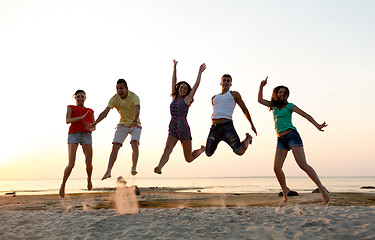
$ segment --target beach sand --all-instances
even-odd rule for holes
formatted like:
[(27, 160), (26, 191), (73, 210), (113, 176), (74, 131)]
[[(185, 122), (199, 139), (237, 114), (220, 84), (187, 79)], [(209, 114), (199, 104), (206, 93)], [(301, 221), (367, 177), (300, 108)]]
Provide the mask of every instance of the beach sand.
[(282, 198), (273, 193), (226, 194), (191, 192), (180, 192), (175, 189), (141, 189), (141, 195), (137, 196), (139, 208), (135, 214), (120, 214), (116, 209), (116, 193), (112, 191), (80, 194), (68, 194), (64, 200), (57, 195), (9, 196), (0, 196), (0, 239), (180, 239), (375, 239), (375, 194), (347, 193), (330, 193), (331, 199), (329, 206), (324, 205), (321, 200), (320, 194), (306, 193), (296, 197), (290, 197), (288, 204), (282, 204)]

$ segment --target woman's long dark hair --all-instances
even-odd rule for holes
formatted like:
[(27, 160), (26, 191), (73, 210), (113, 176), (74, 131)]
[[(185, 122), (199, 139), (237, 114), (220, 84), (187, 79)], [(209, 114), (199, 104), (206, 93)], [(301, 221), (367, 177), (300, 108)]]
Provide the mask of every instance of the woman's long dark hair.
[[(273, 91), (271, 98), (271, 104), (269, 108), (271, 110), (272, 110), (276, 107), (280, 109), (281, 108), (285, 107), (288, 103), (287, 98), (288, 100), (289, 94), (289, 90), (286, 86), (282, 86), (282, 85), (274, 88)], [(286, 95), (285, 100), (280, 100), (277, 95), (280, 89), (282, 89), (283, 87), (286, 91)]]
[[(177, 98), (179, 97), (179, 89), (181, 85), (182, 84), (186, 84), (187, 86), (187, 94), (185, 96), (189, 95), (192, 89), (190, 85), (186, 82), (184, 81), (180, 81), (182, 82), (179, 82), (176, 84), (174, 89), (171, 95), (172, 97)], [(192, 99), (191, 103), (195, 100), (193, 99)]]

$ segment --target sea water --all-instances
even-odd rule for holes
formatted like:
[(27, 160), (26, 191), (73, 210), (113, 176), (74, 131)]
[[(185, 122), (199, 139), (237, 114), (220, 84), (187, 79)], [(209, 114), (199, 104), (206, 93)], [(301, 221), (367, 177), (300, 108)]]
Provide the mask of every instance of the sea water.
[[(275, 177), (228, 177), (206, 178), (144, 178), (130, 177), (127, 181), (129, 186), (135, 185), (141, 188), (176, 188), (182, 191), (195, 192), (197, 191), (211, 193), (275, 193), (280, 191), (280, 187)], [(0, 195), (15, 191), (17, 195), (58, 194), (59, 188), (61, 183), (61, 179), (33, 179), (31, 180), (0, 180)], [(375, 193), (375, 189), (361, 189), (362, 186), (375, 186), (375, 177), (321, 177), (321, 180), (330, 192), (358, 192)], [(290, 188), (298, 192), (305, 193), (310, 192), (317, 188), (315, 184), (307, 177), (287, 177), (287, 183)], [(66, 193), (87, 193), (87, 183), (86, 179), (72, 179), (67, 180)], [(111, 178), (105, 180), (93, 179), (93, 183), (94, 189), (90, 192), (113, 191), (116, 186), (116, 178)]]

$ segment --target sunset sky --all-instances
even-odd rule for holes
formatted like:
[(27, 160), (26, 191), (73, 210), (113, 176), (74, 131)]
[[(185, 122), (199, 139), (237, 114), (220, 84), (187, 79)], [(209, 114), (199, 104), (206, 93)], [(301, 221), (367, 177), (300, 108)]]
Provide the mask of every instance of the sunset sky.
[[(115, 85), (118, 78), (126, 79), (130, 90), (140, 96), (142, 129), (137, 177), (209, 177), (240, 176), (273, 176), (273, 160), (276, 144), (276, 136), (271, 112), (256, 101), (260, 81), (268, 76), (268, 84), (264, 90), (264, 97), (269, 99), (274, 86), (285, 85), (291, 90), (289, 100), (311, 115), (320, 123), (326, 121), (329, 125), (322, 133), (305, 119), (294, 113), (293, 121), (303, 140), (308, 163), (322, 176), (375, 176), (374, 135), (375, 112), (371, 109), (375, 90), (375, 1), (310, 1), (186, 0), (172, 1), (161, 0), (119, 1), (77, 0), (64, 1), (36, 0), (0, 0), (0, 34), (1, 124), (0, 179), (30, 179), (61, 178), (67, 162), (67, 138), (69, 125), (65, 124), (66, 106), (75, 103), (72, 96), (77, 89), (84, 89), (88, 95), (85, 106), (94, 109), (96, 118), (105, 108), (109, 100), (116, 92)], [(158, 164), (168, 134), (170, 94), (173, 60), (178, 60), (177, 78), (194, 84), (200, 63), (206, 63), (207, 67), (188, 116), (193, 139), (193, 149), (205, 144), (211, 123), (212, 112), (211, 97), (221, 91), (220, 77), (227, 72), (233, 76), (232, 89), (240, 93), (249, 110), (258, 132), (256, 137), (240, 108), (236, 106), (233, 123), (242, 140), (247, 132), (254, 136), (253, 143), (245, 154), (239, 157), (222, 141), (213, 157), (201, 156), (189, 165), (184, 161), (181, 145), (177, 144), (161, 176), (154, 174), (153, 169)], [(116, 110), (112, 110), (106, 119), (99, 123), (93, 134), (94, 164), (93, 178), (100, 178), (105, 172), (119, 115)], [(130, 136), (121, 150), (112, 172), (112, 176), (129, 175), (131, 164)], [(284, 167), (287, 176), (307, 176), (298, 167), (290, 153)], [(79, 147), (75, 169), (70, 177), (86, 177), (83, 153)]]

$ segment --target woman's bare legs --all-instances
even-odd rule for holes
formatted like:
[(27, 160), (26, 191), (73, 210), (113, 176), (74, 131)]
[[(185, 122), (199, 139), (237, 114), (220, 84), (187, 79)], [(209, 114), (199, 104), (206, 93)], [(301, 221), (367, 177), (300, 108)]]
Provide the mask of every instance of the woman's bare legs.
[(188, 141), (181, 141), (181, 144), (183, 149), (185, 160), (189, 163), (190, 163), (194, 160), (201, 154), (205, 151), (205, 147), (202, 145), (200, 146), (202, 147), (193, 151), (192, 150), (192, 141), (190, 140), (186, 140)]
[(177, 138), (169, 135), (168, 136), (163, 154), (162, 155), (158, 165), (154, 170), (155, 173), (159, 174), (163, 173), (161, 171), (164, 165), (168, 162), (170, 154), (171, 154), (178, 140)]
[(64, 174), (62, 183), (59, 192), (59, 194), (63, 199), (65, 195), (65, 185), (67, 180), (70, 175), (73, 168), (75, 164), (76, 156), (76, 152), (79, 144), (77, 143), (69, 143), (68, 146), (68, 154), (69, 162), (67, 166), (64, 171)]
[(84, 144), (86, 145), (82, 145), (82, 147), (85, 157), (86, 168), (87, 176), (87, 189), (90, 191), (92, 188), (92, 183), (91, 178), (93, 169), (92, 160), (93, 155), (92, 144)]
[(329, 201), (329, 195), (327, 190), (322, 184), (317, 174), (313, 168), (309, 165), (307, 164), (303, 146), (295, 146), (291, 148), (295, 159), (300, 168), (306, 172), (307, 174), (317, 186), (322, 194), (323, 201), (326, 205)]
[(290, 189), (287, 187), (285, 175), (283, 171), (282, 170), (283, 165), (285, 161), (288, 151), (283, 149), (276, 149), (275, 157), (274, 162), (274, 171), (276, 175), (278, 181), (282, 189), (283, 193), (283, 199), (286, 204), (287, 202), (287, 194), (289, 193)]

